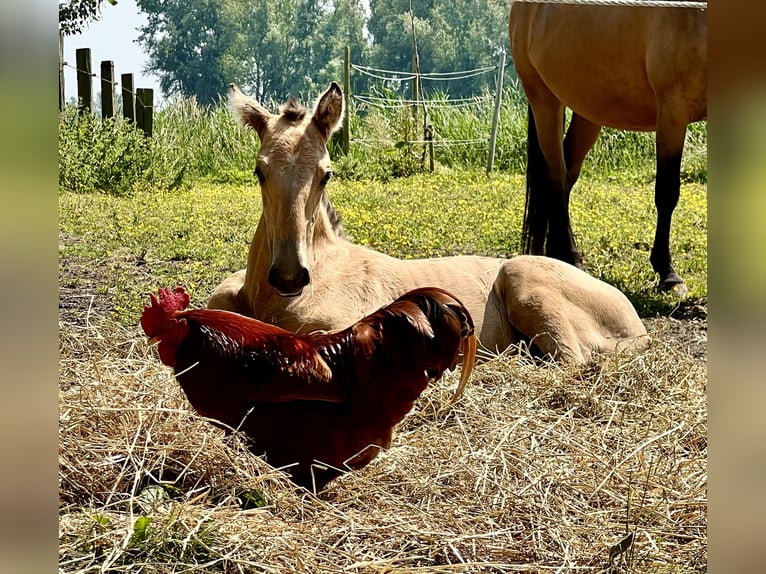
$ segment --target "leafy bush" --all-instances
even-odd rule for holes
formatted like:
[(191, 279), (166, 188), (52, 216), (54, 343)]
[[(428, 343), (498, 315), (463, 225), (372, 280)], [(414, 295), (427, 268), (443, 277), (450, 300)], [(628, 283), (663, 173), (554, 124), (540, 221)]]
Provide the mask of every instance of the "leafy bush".
[(61, 189), (77, 192), (99, 191), (117, 195), (127, 195), (140, 190), (170, 190), (187, 186), (198, 181), (239, 182), (250, 178), (257, 141), (254, 134), (239, 130), (228, 108), (223, 105), (200, 107), (193, 98), (180, 98), (154, 114), (153, 137), (148, 138), (132, 123), (121, 118), (108, 119), (103, 122), (91, 114), (79, 112), (75, 106), (68, 106), (59, 118), (59, 184)]
[(61, 188), (76, 192), (86, 192), (100, 190), (119, 195), (125, 194), (135, 189), (139, 185), (148, 183), (146, 175), (152, 163), (151, 145), (138, 129), (120, 120), (107, 120), (102, 122), (89, 113), (80, 113), (75, 107), (69, 106), (60, 116), (58, 141), (59, 161), (59, 182)]

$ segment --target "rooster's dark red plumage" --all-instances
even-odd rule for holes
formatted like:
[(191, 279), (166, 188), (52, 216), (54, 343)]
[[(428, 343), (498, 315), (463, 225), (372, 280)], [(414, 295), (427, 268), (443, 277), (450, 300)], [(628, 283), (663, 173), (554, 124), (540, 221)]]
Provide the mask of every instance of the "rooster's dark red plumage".
[(453, 401), (462, 393), (475, 358), (476, 343), (472, 319), (464, 306), (446, 291), (432, 287), (412, 291), (341, 332), (303, 336), (266, 323), (223, 310), (186, 310), (190, 298), (182, 287), (161, 289), (141, 315), (141, 324), (150, 341), (157, 342), (162, 362), (173, 368), (177, 379), (193, 407), (203, 416), (219, 421), (227, 429), (241, 429), (252, 441), (252, 450), (276, 467), (285, 467), (298, 485), (320, 489), (329, 481), (346, 470), (361, 468), (391, 443), (393, 428), (409, 411), (429, 382), (440, 378), (444, 371), (455, 367), (462, 349), (465, 356), (460, 382)]

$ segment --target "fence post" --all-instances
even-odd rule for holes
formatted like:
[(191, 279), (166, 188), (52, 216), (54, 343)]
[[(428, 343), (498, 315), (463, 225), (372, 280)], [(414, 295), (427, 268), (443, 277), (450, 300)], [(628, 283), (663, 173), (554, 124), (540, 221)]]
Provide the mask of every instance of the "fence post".
[(114, 61), (101, 61), (100, 67), (101, 77), (101, 98), (102, 120), (108, 118), (113, 118), (115, 106), (114, 79)]
[(413, 65), (412, 69), (414, 77), (412, 81), (413, 82), (412, 89), (412, 102), (413, 118), (417, 121), (417, 113), (420, 96), (419, 87), (419, 76), (420, 72), (419, 63), (419, 57), (416, 51), (413, 58)]
[(497, 78), (495, 104), (492, 123), (489, 145), (489, 150), (487, 168), (487, 175), (493, 170), (496, 145), (497, 132), (503, 92), (503, 81), (505, 61), (505, 52), (501, 50), (498, 68), (498, 73)]
[(144, 132), (147, 137), (152, 137), (153, 105), (153, 89), (138, 88), (136, 91), (136, 123)]
[(91, 53), (90, 48), (78, 48), (76, 52), (77, 78), (79, 109), (93, 113), (92, 86)]
[(424, 139), (427, 146), (429, 157), (429, 165), (430, 173), (433, 173), (435, 168), (434, 150), (433, 137), (434, 133), (433, 126), (431, 123), (430, 115), (427, 109), (424, 114)]
[(350, 110), (349, 106), (350, 96), (350, 49), (347, 45), (344, 49), (344, 104), (346, 112), (343, 117), (342, 132), (341, 147), (344, 154), (348, 155), (350, 148)]
[(64, 38), (63, 31), (59, 29), (59, 112), (63, 111), (65, 107), (65, 85), (64, 62)]
[(133, 85), (134, 81), (133, 74), (131, 73), (121, 74), (121, 88), (123, 112), (123, 117), (128, 120), (135, 122), (136, 118), (135, 109), (135, 97)]

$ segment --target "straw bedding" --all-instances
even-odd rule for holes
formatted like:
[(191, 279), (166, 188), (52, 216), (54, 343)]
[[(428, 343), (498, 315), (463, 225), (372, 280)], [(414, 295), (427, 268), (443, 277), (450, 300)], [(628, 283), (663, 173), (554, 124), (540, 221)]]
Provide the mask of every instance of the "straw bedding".
[(704, 572), (707, 567), (707, 447), (706, 362), (655, 335), (650, 348), (639, 355), (608, 355), (587, 367), (571, 368), (539, 364), (526, 355), (504, 355), (477, 366), (463, 398), (453, 407), (448, 404), (459, 373), (451, 373), (425, 392), (399, 427), (391, 448), (363, 470), (340, 477), (318, 496), (294, 487), (283, 474), (249, 452), (242, 437), (227, 436), (192, 411), (178, 385), (139, 332), (102, 322), (98, 324), (60, 324), (60, 385), (59, 572), (539, 572)]

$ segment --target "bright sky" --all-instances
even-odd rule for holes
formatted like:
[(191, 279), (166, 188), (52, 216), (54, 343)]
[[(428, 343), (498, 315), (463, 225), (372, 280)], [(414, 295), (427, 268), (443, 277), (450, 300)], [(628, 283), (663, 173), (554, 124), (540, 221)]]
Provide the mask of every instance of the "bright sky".
[(91, 48), (91, 67), (96, 76), (94, 80), (93, 97), (97, 99), (101, 89), (98, 80), (100, 73), (100, 61), (111, 59), (114, 63), (115, 77), (118, 82), (122, 73), (134, 73), (134, 88), (154, 88), (154, 100), (155, 106), (164, 99), (157, 78), (144, 72), (143, 69), (147, 62), (147, 58), (141, 47), (136, 41), (139, 35), (138, 27), (144, 24), (146, 17), (138, 11), (135, 0), (118, 0), (117, 5), (113, 6), (107, 2), (103, 2), (100, 20), (90, 24), (81, 35), (67, 36), (64, 40), (64, 60), (69, 65), (65, 67), (65, 97), (67, 101), (77, 96), (76, 72), (76, 48)]

